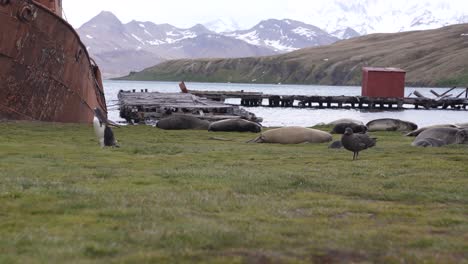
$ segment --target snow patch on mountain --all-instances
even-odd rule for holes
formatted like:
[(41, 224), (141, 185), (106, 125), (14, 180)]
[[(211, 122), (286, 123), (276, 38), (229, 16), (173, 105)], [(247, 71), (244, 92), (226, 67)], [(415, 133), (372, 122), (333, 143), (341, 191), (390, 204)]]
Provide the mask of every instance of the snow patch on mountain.
[(209, 21), (203, 24), (205, 27), (212, 31), (217, 33), (228, 32), (239, 30), (241, 29), (240, 25), (232, 18), (222, 18), (210, 21)]
[(271, 47), (276, 51), (283, 51), (288, 52), (292, 51), (297, 50), (297, 48), (283, 44), (284, 43), (279, 40), (266, 40), (264, 41), (267, 46)]
[(134, 38), (138, 41), (144, 45), (145, 45), (145, 42), (140, 38), (134, 34), (131, 34), (133, 38)]
[(311, 38), (309, 37), (315, 37), (317, 34), (313, 31), (309, 29), (301, 27), (299, 27), (292, 30), (292, 31), (297, 34)]
[(233, 37), (237, 39), (242, 40), (250, 44), (255, 45), (260, 45), (261, 43), (261, 41), (256, 30), (254, 30), (243, 34), (238, 34), (234, 33), (226, 34), (226, 36), (231, 37)]
[(290, 52), (301, 48), (308, 47), (330, 44), (338, 40), (339, 39), (314, 26), (290, 19), (277, 20), (276, 18), (262, 21), (249, 30), (242, 30), (226, 33), (224, 35), (244, 41), (250, 44), (268, 48), (277, 52)]

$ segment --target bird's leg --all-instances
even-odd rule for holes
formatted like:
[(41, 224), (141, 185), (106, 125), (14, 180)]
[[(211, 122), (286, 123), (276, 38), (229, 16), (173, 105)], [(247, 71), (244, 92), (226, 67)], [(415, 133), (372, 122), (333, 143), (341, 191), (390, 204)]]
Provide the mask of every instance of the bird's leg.
[(356, 152), (353, 152), (353, 161), (354, 161), (356, 156)]

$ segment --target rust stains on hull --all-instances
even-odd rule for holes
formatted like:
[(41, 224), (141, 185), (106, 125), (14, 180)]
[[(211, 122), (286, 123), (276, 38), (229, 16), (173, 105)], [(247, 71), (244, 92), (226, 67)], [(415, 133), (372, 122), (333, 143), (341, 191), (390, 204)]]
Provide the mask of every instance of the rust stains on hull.
[(102, 82), (97, 65), (91, 60), (85, 47), (72, 27), (55, 13), (31, 0), (0, 0), (0, 119), (33, 120), (56, 122), (91, 123), (93, 119), (93, 109), (97, 107), (107, 112)]

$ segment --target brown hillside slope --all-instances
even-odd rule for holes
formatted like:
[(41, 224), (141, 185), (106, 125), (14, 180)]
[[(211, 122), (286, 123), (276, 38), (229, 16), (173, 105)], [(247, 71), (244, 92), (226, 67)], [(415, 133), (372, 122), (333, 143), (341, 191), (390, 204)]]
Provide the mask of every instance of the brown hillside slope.
[(308, 48), (285, 54), (273, 56), (251, 58), (223, 59), (174, 60), (165, 62), (138, 73), (133, 73), (123, 79), (137, 80), (192, 81), (225, 82), (287, 83), (310, 84), (351, 85), (361, 84), (361, 66), (388, 67), (398, 67), (407, 70), (407, 84), (412, 85), (437, 86), (446, 86), (451, 85), (464, 86), (468, 85), (468, 24), (461, 24), (433, 30), (386, 34), (374, 34), (335, 43), (327, 46)]

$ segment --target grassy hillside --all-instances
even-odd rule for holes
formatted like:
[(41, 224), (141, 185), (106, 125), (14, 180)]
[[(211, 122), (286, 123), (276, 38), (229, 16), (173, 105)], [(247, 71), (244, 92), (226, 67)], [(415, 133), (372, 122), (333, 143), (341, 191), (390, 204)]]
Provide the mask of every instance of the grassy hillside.
[(239, 82), (313, 84), (344, 85), (359, 85), (361, 81), (361, 70), (362, 66), (385, 67), (398, 67), (407, 71), (407, 83), (411, 85), (434, 86), (468, 86), (468, 24), (461, 24), (433, 30), (408, 32), (391, 34), (374, 34), (338, 42), (328, 46), (303, 49), (286, 54), (274, 56), (253, 58), (224, 59), (175, 60), (166, 62), (122, 78), (128, 80), (194, 81), (207, 82)]
[[(215, 133), (204, 131), (165, 131), (146, 126), (134, 126), (114, 129), (122, 148), (102, 149), (97, 145), (91, 126), (30, 123), (0, 123), (0, 263), (347, 263), (468, 263), (468, 146), (454, 146), (439, 148), (415, 148), (410, 146), (411, 139), (396, 132), (373, 133), (378, 137), (378, 146), (362, 153), (359, 161), (352, 161), (352, 152), (328, 149), (326, 144), (277, 145), (243, 143), (256, 135), (248, 133)], [(213, 135), (233, 141), (219, 141), (210, 139)]]

